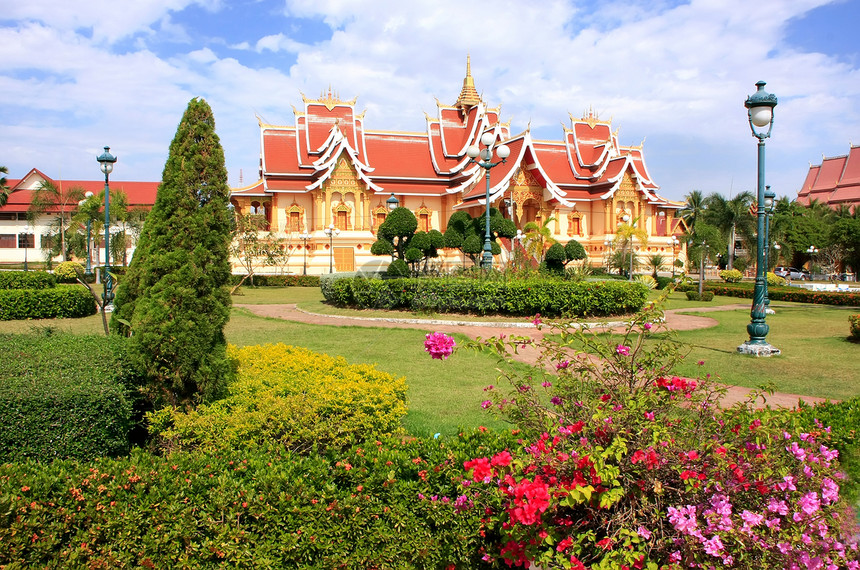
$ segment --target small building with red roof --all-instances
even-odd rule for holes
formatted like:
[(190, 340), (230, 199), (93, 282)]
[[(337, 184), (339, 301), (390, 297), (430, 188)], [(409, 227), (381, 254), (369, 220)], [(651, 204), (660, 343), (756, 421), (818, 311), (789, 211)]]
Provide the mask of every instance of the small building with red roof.
[[(7, 179), (9, 191), (7, 203), (0, 208), (0, 263), (44, 262), (46, 258), (43, 249), (50, 235), (56, 235), (58, 230), (51, 225), (63, 211), (71, 228), (82, 230), (82, 224), (70, 220), (72, 215), (77, 211), (78, 204), (56, 205), (49, 207), (47, 212), (33, 220), (28, 222), (28, 212), (31, 206), (35, 191), (44, 183), (52, 183), (63, 193), (70, 188), (78, 188), (84, 193), (91, 192), (97, 196), (104, 191), (104, 180), (72, 180), (52, 179), (37, 168), (33, 168), (26, 175), (19, 179)], [(112, 197), (117, 191), (124, 193), (128, 209), (150, 210), (154, 204), (159, 182), (131, 182), (110, 179), (110, 187)], [(101, 251), (93, 254), (93, 263), (97, 259), (104, 260), (103, 244), (97, 235), (92, 235), (94, 243), (101, 243)], [(130, 255), (133, 250), (133, 243), (126, 258), (130, 260)], [(62, 260), (62, 256), (56, 256), (54, 260)]]
[[(376, 231), (387, 215), (386, 200), (394, 196), (401, 206), (414, 211), (420, 230), (445, 230), (449, 216), (459, 209), (478, 217), (486, 208), (486, 170), (467, 157), (467, 149), (487, 134), (511, 150), (508, 159), (490, 170), (489, 202), (522, 229), (526, 223), (549, 221), (553, 235), (562, 245), (573, 238), (583, 244), (592, 265), (604, 265), (609, 251), (606, 242), (613, 239), (626, 214), (649, 234), (647, 246), (638, 248), (637, 255), (663, 254), (667, 261), (680, 253), (672, 247), (672, 236), (682, 232), (673, 213), (684, 205), (662, 197), (646, 166), (643, 146), (623, 146), (610, 123), (589, 112), (579, 119), (571, 115), (558, 140), (536, 140), (529, 130), (512, 134), (509, 122), (502, 122), (500, 108), (487, 106), (476, 90), (467, 59), (466, 75), (458, 98), (452, 106), (436, 101), (436, 115), (425, 114), (426, 129), (422, 132), (381, 131), (367, 128), (365, 113), (356, 111), (356, 99), (343, 100), (329, 89), (316, 99), (303, 96), (303, 108), (294, 110), (295, 124), (286, 126), (259, 122), (261, 141), (260, 180), (246, 187), (233, 189), (231, 201), (238, 212), (264, 214), (272, 230), (295, 237), (307, 233), (307, 251), (295, 240), (296, 268), (307, 257), (311, 273), (327, 272), (331, 257), (340, 271), (385, 269), (390, 259), (370, 254)], [(323, 231), (332, 225), (340, 231), (334, 239)]]
[(798, 194), (796, 201), (801, 204), (807, 206), (814, 200), (827, 205), (834, 209), (844, 205), (855, 210), (860, 204), (860, 146), (851, 145), (848, 155), (832, 157), (823, 157), (821, 164), (815, 165), (811, 164), (805, 180)]

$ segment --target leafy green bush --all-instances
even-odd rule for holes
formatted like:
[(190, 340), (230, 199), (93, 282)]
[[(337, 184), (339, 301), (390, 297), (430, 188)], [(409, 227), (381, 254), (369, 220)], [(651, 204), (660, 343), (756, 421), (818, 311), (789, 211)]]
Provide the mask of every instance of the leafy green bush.
[(522, 316), (531, 316), (537, 313), (547, 316), (600, 316), (634, 312), (643, 306), (647, 298), (647, 288), (641, 284), (615, 281), (595, 281), (577, 282), (543, 278), (516, 280), (455, 278), (436, 279), (396, 279), (379, 282), (362, 278), (326, 281), (322, 289), (327, 302), (342, 306), (352, 305), (358, 308), (385, 308), (444, 313), (504, 314)]
[(200, 406), (186, 413), (169, 406), (148, 415), (153, 430), (167, 450), (203, 448), (208, 450), (228, 448), (233, 449), (276, 443), (288, 448), (307, 452), (313, 448), (342, 447), (355, 440), (394, 434), (400, 430), (400, 419), (406, 412), (406, 385), (403, 378), (395, 378), (368, 365), (348, 365), (344, 359), (281, 344), (230, 348), (228, 353), (238, 364), (236, 380), (229, 384), (226, 398)]
[(54, 271), (54, 275), (59, 283), (76, 283), (78, 274), (84, 275), (84, 268), (80, 263), (72, 261), (66, 261), (58, 264)]
[(0, 335), (0, 342), (7, 356), (0, 361), (0, 461), (19, 461), (24, 459), (47, 460), (58, 458), (89, 458), (124, 454), (128, 451), (133, 401), (129, 394), (135, 380), (123, 351), (124, 339), (116, 337), (82, 336), (55, 333), (39, 335)]
[(700, 294), (695, 290), (687, 290), (686, 295), (687, 299), (693, 301), (700, 301), (709, 302), (713, 300), (714, 296), (714, 291), (704, 291)]
[(408, 569), (489, 569), (491, 565), (481, 560), (484, 539), (479, 533), (483, 513), (470, 508), (472, 498), (457, 491), (464, 461), (476, 455), (494, 454), (515, 443), (511, 435), (473, 432), (447, 439), (381, 439), (323, 455), (302, 456), (281, 448), (228, 450), (217, 453), (178, 453), (162, 458), (137, 449), (127, 458), (79, 463), (59, 461), (47, 466), (28, 463), (0, 465), (0, 568), (231, 568)]
[(860, 315), (849, 315), (849, 323), (851, 336), (856, 339), (860, 339)]
[(769, 287), (776, 286), (782, 286), (786, 285), (786, 280), (782, 277), (778, 276), (772, 272), (768, 272), (766, 275), (767, 282)]
[(664, 289), (674, 282), (671, 277), (662, 276), (658, 276), (656, 280), (657, 284), (657, 289), (660, 290)]
[(97, 308), (91, 293), (85, 287), (78, 285), (64, 285), (59, 287), (39, 289), (14, 289), (0, 290), (0, 320), (44, 319), (51, 318), (78, 318), (96, 314)]
[(0, 271), (0, 290), (13, 289), (43, 289), (56, 287), (56, 278), (50, 273), (42, 271)]
[(397, 278), (402, 277), (407, 277), (410, 275), (410, 271), (406, 261), (400, 259), (396, 259), (391, 262), (386, 270), (386, 276)]
[(740, 282), (742, 280), (743, 276), (742, 272), (736, 269), (730, 270), (723, 270), (719, 272), (719, 275), (725, 282), (734, 283)]

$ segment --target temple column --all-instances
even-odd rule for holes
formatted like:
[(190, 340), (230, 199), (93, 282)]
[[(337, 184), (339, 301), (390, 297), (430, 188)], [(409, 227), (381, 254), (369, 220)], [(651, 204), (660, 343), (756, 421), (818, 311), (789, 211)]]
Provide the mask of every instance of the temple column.
[(323, 216), (323, 228), (329, 227), (331, 223), (331, 192), (326, 188), (325, 195), (325, 200)]

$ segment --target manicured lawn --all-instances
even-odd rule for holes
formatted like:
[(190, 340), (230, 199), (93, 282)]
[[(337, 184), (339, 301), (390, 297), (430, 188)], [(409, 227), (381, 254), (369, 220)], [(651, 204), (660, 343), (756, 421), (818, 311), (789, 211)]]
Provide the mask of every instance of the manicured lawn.
[[(710, 373), (719, 377), (724, 383), (752, 388), (772, 381), (777, 391), (837, 399), (844, 399), (860, 395), (860, 344), (849, 342), (848, 315), (857, 313), (857, 308), (793, 303), (773, 303), (776, 314), (768, 315), (767, 320), (770, 329), (767, 340), (783, 352), (779, 357), (757, 358), (737, 354), (736, 348), (749, 338), (745, 327), (750, 321), (749, 309), (732, 311), (718, 311), (699, 314), (718, 320), (719, 324), (713, 328), (679, 332), (678, 339), (690, 344), (692, 349), (689, 356), (676, 372), (681, 375), (694, 376), (703, 373)], [(705, 364), (699, 367), (696, 362), (704, 360)]]

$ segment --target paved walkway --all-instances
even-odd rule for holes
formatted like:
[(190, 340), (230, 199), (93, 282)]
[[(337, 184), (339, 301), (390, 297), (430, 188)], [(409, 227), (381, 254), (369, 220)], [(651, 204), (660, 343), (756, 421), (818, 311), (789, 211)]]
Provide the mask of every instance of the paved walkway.
[[(384, 327), (410, 328), (449, 334), (460, 333), (473, 338), (486, 338), (503, 334), (514, 334), (537, 339), (550, 332), (548, 328), (538, 329), (529, 322), (489, 322), (399, 318), (389, 318), (327, 315), (307, 312), (297, 308), (296, 304), (272, 304), (262, 305), (234, 304), (234, 307), (242, 308), (261, 316), (311, 324), (334, 326)], [(684, 314), (685, 311), (706, 312), (747, 309), (751, 306), (747, 303), (690, 309), (665, 310), (665, 327), (676, 330), (692, 330), (711, 327), (718, 324), (717, 320), (707, 317)], [(773, 407), (794, 407), (800, 399), (809, 404), (826, 401), (821, 398), (783, 393), (775, 393), (767, 397), (767, 404)], [(751, 389), (737, 386), (727, 386), (727, 393), (722, 402), (724, 407), (746, 399)], [(516, 358), (524, 363), (535, 364), (538, 352), (530, 348), (520, 350)], [(608, 321), (603, 326), (616, 327), (625, 326), (623, 321)]]

